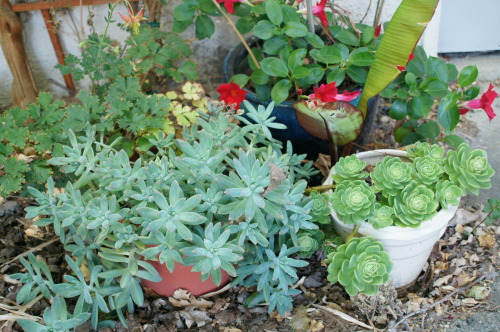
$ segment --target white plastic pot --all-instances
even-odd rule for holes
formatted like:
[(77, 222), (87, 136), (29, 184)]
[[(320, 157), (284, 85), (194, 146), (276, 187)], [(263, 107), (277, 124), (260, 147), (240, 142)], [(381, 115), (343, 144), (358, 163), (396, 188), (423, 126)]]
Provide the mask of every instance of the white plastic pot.
[[(458, 206), (453, 206), (449, 205), (448, 209), (439, 211), (432, 219), (425, 221), (417, 228), (401, 227), (391, 226), (381, 229), (374, 229), (371, 224), (366, 222), (361, 225), (357, 232), (364, 236), (371, 236), (383, 244), (384, 248), (389, 254), (394, 265), (390, 275), (393, 286), (398, 287), (403, 287), (408, 285), (416, 279), (422, 270), (432, 250), (435, 243), (441, 238), (449, 222), (456, 213)], [(375, 166), (376, 161), (382, 161), (386, 155), (401, 157), (404, 161), (406, 155), (406, 151), (393, 150), (376, 150), (374, 151), (362, 152), (357, 154), (358, 158), (370, 165)], [(335, 231), (345, 240), (352, 231), (355, 225), (346, 225), (337, 217), (336, 213), (332, 210)], [(324, 184), (329, 185), (334, 183), (330, 175)], [(333, 167), (329, 175), (335, 174)]]

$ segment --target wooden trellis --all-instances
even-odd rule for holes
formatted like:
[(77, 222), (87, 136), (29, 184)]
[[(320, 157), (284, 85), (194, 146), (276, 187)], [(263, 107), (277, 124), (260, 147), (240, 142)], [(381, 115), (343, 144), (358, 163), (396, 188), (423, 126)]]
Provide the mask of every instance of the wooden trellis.
[[(14, 4), (10, 4), (9, 0), (0, 0), (0, 30), (1, 46), (13, 76), (12, 97), (15, 105), (24, 106), (36, 99), (37, 94), (37, 90), (25, 51), (22, 35), (22, 24), (17, 12), (32, 11), (40, 10), (42, 14), (59, 64), (65, 65), (63, 50), (53, 22), (53, 18), (50, 12), (51, 8), (68, 8), (81, 6), (98, 5), (116, 2), (118, 0), (73, 0), (43, 1)], [(68, 89), (75, 90), (74, 84), (70, 75), (64, 75), (65, 82)], [(139, 0), (128, 0), (134, 2)]]

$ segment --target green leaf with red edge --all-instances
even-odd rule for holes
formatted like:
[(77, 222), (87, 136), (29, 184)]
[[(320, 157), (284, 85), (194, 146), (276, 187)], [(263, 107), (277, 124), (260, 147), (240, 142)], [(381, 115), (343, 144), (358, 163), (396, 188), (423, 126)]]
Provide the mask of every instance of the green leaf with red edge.
[(347, 102), (342, 101), (323, 103), (319, 103), (318, 106), (314, 106), (314, 102), (308, 101), (301, 101), (294, 104), (294, 106), (299, 124), (310, 134), (321, 139), (327, 139), (324, 122), (320, 114), (325, 118), (328, 124), (328, 128), (338, 146), (343, 146), (355, 140), (360, 134), (364, 122), (362, 112), (351, 104)]
[(360, 102), (358, 107), (366, 114), (368, 106), (368, 100), (375, 96), (393, 81), (400, 72), (395, 66), (406, 66), (410, 54), (414, 49), (424, 30), (426, 25), (431, 19), (438, 4), (439, 0), (403, 0), (397, 9), (387, 27), (376, 53), (376, 62), (371, 66), (363, 91)]

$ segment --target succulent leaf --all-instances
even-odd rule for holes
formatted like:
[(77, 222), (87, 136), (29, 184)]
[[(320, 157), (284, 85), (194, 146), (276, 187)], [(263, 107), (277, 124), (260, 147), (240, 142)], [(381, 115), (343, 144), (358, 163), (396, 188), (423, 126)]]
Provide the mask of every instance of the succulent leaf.
[(387, 156), (382, 162), (377, 162), (374, 171), (370, 174), (374, 182), (374, 186), (377, 190), (382, 192), (383, 195), (387, 197), (392, 196), (397, 196), (403, 187), (407, 185), (411, 181), (412, 171), (412, 165), (408, 163), (404, 163), (400, 158)]
[(360, 238), (352, 238), (349, 242), (338, 247), (337, 251), (330, 254), (326, 262), (328, 264), (328, 275), (327, 279), (332, 283), (338, 282), (344, 286), (349, 295), (354, 296), (359, 292), (369, 295), (373, 295), (378, 292), (379, 286), (389, 280), (389, 273), (392, 269), (392, 263), (387, 252), (384, 251), (382, 244), (371, 237), (364, 237)]
[(331, 176), (336, 183), (338, 184), (346, 180), (360, 180), (364, 179), (368, 176), (368, 172), (363, 172), (366, 166), (366, 162), (360, 161), (356, 155), (350, 155), (352, 156), (344, 157), (340, 158), (338, 162), (334, 166), (335, 173)]
[(448, 153), (444, 166), (451, 182), (458, 186), (462, 189), (464, 195), (468, 190), (477, 196), (479, 194), (479, 190), (491, 188), (491, 178), (495, 173), (488, 161), (486, 151), (478, 149), (473, 150), (470, 145), (463, 143), (458, 147), (456, 151), (450, 150)]
[(439, 205), (435, 198), (434, 191), (412, 180), (402, 191), (400, 195), (390, 198), (390, 202), (392, 202), (394, 207), (396, 218), (395, 223), (397, 226), (404, 227), (418, 227), (422, 222), (430, 219), (437, 213), (437, 209)]
[(414, 173), (418, 181), (419, 182), (426, 185), (431, 185), (437, 182), (441, 177), (444, 171), (443, 167), (431, 156), (425, 156), (421, 157), (416, 157), (413, 162), (414, 166)]
[(316, 223), (323, 224), (330, 224), (330, 213), (331, 213), (329, 205), (328, 207), (329, 197), (327, 193), (319, 193), (316, 191), (312, 191), (309, 196), (311, 197), (313, 204), (310, 213), (312, 217), (312, 221)]
[(345, 224), (360, 224), (370, 216), (374, 209), (376, 196), (366, 182), (360, 180), (356, 180), (348, 183), (345, 182), (338, 185), (331, 197), (331, 201), (332, 207)]
[(419, 157), (429, 157), (433, 158), (437, 162), (442, 163), (444, 155), (444, 148), (437, 145), (436, 144), (430, 145), (424, 142), (416, 142), (415, 144), (407, 147), (406, 150), (410, 159), (413, 159)]
[(392, 207), (376, 203), (375, 208), (372, 215), (368, 218), (368, 222), (376, 229), (384, 228), (394, 224), (394, 210)]
[(456, 206), (460, 203), (460, 199), (462, 195), (462, 189), (448, 180), (439, 181), (436, 186), (436, 197), (439, 202), (441, 207), (445, 209), (448, 205), (452, 205)]

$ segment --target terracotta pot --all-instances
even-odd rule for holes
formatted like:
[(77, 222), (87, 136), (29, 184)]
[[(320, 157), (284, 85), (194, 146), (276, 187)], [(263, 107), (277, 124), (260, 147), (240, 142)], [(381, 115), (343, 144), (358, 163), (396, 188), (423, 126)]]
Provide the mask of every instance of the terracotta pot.
[(162, 281), (158, 282), (153, 282), (143, 279), (142, 284), (152, 290), (159, 295), (167, 297), (172, 296), (175, 290), (180, 289), (184, 289), (188, 291), (194, 296), (198, 296), (215, 291), (223, 287), (229, 283), (231, 278), (226, 272), (222, 270), (222, 275), (221, 284), (218, 286), (214, 284), (210, 276), (206, 281), (201, 282), (201, 272), (191, 272), (192, 266), (186, 266), (176, 263), (173, 273), (170, 273), (165, 265), (157, 261), (146, 261), (149, 263), (156, 269), (162, 278)]

